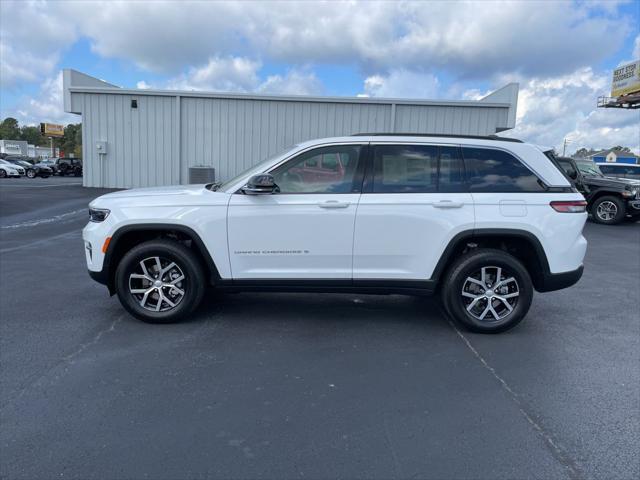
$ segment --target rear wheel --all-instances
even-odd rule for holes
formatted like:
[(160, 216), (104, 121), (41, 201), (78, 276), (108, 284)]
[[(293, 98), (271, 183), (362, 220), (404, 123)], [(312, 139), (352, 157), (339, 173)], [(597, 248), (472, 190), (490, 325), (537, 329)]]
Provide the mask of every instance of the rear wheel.
[(26, 173), (26, 176), (31, 179), (36, 177), (36, 171), (33, 169), (28, 169)]
[(445, 278), (442, 290), (442, 298), (446, 311), (456, 323), (471, 331), (483, 333), (499, 333), (514, 327), (524, 318), (530, 307), (533, 294), (533, 285), (528, 272), (519, 260), (503, 251), (491, 249), (478, 249), (459, 258), (450, 268)]
[(593, 204), (591, 210), (594, 222), (611, 225), (620, 223), (624, 219), (626, 214), (624, 202), (620, 198), (613, 196), (604, 196), (597, 199)]
[(206, 279), (197, 257), (190, 249), (178, 242), (170, 240), (154, 240), (137, 245), (123, 257), (118, 266), (116, 273), (116, 289), (120, 302), (127, 311), (136, 317), (148, 323), (169, 323), (177, 321), (192, 313), (199, 304), (204, 293)]

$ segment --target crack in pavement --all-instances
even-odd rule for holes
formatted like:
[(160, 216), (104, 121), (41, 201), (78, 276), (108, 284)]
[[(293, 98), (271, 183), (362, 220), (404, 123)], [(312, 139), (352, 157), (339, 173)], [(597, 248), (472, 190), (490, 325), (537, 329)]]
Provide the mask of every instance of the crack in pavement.
[(568, 470), (569, 477), (573, 480), (579, 480), (585, 478), (577, 464), (544, 427), (536, 419), (537, 415), (529, 411), (518, 395), (473, 346), (460, 330), (447, 318), (447, 321), (459, 337), (465, 344), (472, 353), (500, 384), (507, 393), (525, 419), (542, 439), (549, 450), (559, 463)]
[(114, 331), (117, 323), (121, 322), (124, 317), (124, 313), (118, 317), (106, 328), (99, 331), (91, 341), (80, 345), (78, 349), (72, 353), (63, 357), (37, 378), (20, 388), (13, 397), (7, 399), (6, 404), (0, 407), (0, 411), (4, 411), (10, 406), (20, 400), (25, 393), (34, 386), (38, 386), (52, 371), (63, 365), (70, 365), (74, 363), (74, 359), (91, 346), (97, 344), (104, 334)]

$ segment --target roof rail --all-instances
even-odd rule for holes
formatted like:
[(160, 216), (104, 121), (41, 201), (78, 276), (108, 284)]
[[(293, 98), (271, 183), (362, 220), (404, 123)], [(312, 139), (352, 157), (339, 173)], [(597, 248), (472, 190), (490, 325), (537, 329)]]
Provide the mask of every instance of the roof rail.
[(442, 137), (453, 138), (476, 139), (502, 141), (520, 143), (524, 143), (522, 140), (514, 138), (503, 137), (496, 135), (490, 135), (486, 136), (474, 135), (448, 134), (413, 133), (383, 133), (378, 132), (374, 133), (357, 133), (350, 136), (402, 136), (425, 137)]

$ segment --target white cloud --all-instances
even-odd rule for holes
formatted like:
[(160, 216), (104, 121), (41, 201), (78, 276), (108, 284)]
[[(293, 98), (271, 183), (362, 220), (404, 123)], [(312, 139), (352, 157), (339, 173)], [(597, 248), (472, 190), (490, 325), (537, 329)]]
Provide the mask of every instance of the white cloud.
[(287, 72), (284, 76), (278, 75), (268, 76), (266, 80), (255, 90), (260, 93), (275, 94), (300, 95), (321, 95), (324, 91), (324, 87), (321, 81), (311, 72), (299, 71), (294, 69)]
[(261, 66), (260, 62), (240, 57), (212, 57), (205, 65), (190, 68), (188, 72), (169, 81), (167, 86), (171, 89), (193, 90), (232, 91), (250, 91), (256, 89), (259, 83), (259, 78), (257, 72)]
[[(298, 65), (320, 63), (341, 63), (355, 65), (368, 74), (395, 69), (422, 71), (445, 70), (456, 76), (468, 78), (518, 71), (531, 76), (567, 73), (602, 60), (616, 51), (632, 27), (629, 20), (617, 15), (617, 3), (569, 2), (390, 2), (371, 3), (357, 2), (145, 2), (60, 2), (15, 4), (4, 22), (10, 27), (7, 44), (14, 49), (26, 37), (25, 51), (35, 52), (40, 48), (57, 54), (78, 32), (90, 39), (93, 50), (103, 57), (126, 59), (145, 69), (166, 73), (204, 64), (210, 58), (249, 57)], [(15, 13), (24, 19), (12, 26)], [(30, 16), (36, 18), (36, 29)]]
[(570, 138), (571, 142), (568, 152), (572, 152), (581, 147), (606, 148), (616, 145), (628, 146), (637, 151), (640, 149), (640, 111), (617, 109), (600, 109), (596, 107), (597, 98), (607, 92), (610, 86), (610, 78), (608, 74), (597, 74), (590, 68), (581, 68), (570, 74), (554, 77), (522, 81), (519, 96), (516, 128), (504, 134), (547, 146), (553, 146), (561, 152), (564, 137)]
[[(254, 92), (272, 94), (307, 95), (320, 95), (324, 89), (322, 84), (313, 73), (302, 69), (291, 69), (284, 75), (272, 75), (261, 81), (259, 73), (262, 66), (261, 62), (243, 57), (215, 57), (209, 59), (207, 63), (198, 67), (192, 67), (185, 73), (171, 79), (166, 83), (165, 88), (171, 89), (205, 91), (232, 92)], [(147, 85), (144, 81), (137, 84)]]
[(141, 89), (149, 89), (153, 87), (145, 81), (143, 80), (136, 82), (136, 88)]
[(403, 69), (398, 70), (393, 70), (386, 75), (382, 75), (378, 74), (367, 77), (364, 82), (364, 95), (374, 97), (401, 98), (422, 98), (431, 99), (438, 98), (440, 94), (440, 84), (437, 78), (433, 74), (415, 72)]
[(62, 108), (63, 102), (63, 86), (62, 71), (52, 77), (46, 78), (40, 87), (39, 93), (34, 97), (24, 101), (21, 108), (18, 109), (16, 117), (21, 124), (33, 125), (41, 122), (64, 123), (77, 123), (81, 121), (81, 117), (76, 115), (65, 113)]
[(3, 1), (0, 6), (1, 11), (0, 20), (0, 85), (4, 88), (13, 88), (23, 82), (35, 83), (53, 72), (59, 59), (61, 51), (73, 43), (77, 38), (75, 25), (64, 22), (56, 5), (39, 2), (7, 2)]

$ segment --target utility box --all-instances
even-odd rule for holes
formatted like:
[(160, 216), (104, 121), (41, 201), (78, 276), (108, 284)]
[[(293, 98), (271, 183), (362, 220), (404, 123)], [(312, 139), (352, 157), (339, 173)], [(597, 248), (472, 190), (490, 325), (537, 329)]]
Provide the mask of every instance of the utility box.
[(215, 168), (212, 167), (200, 166), (189, 167), (189, 180), (188, 178), (190, 184), (203, 184), (215, 182)]

